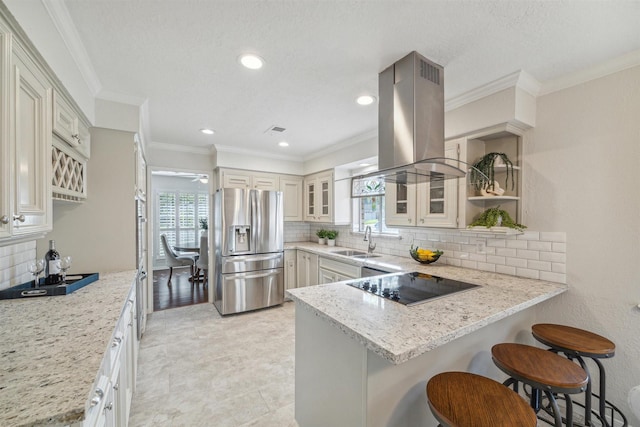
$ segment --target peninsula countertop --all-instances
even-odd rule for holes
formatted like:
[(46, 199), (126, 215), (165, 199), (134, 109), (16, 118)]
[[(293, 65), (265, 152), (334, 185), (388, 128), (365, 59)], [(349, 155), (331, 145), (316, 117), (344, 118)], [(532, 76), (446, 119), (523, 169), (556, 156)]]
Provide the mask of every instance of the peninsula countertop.
[(100, 274), (99, 280), (68, 295), (6, 300), (0, 302), (0, 425), (6, 426), (39, 425), (63, 425), (81, 422), (84, 418), (85, 405), (117, 322), (125, 304), (135, 276), (135, 270), (116, 273)]
[(295, 301), (298, 308), (311, 311), (393, 364), (403, 363), (426, 352), (513, 314), (526, 309), (567, 291), (567, 285), (439, 264), (422, 265), (409, 258), (383, 255), (365, 260), (358, 260), (330, 253), (344, 248), (329, 247), (305, 242), (288, 244), (287, 248), (306, 250), (354, 264), (393, 268), (403, 271), (414, 271), (481, 285), (477, 288), (410, 307), (365, 292), (340, 282), (287, 290), (287, 295)]

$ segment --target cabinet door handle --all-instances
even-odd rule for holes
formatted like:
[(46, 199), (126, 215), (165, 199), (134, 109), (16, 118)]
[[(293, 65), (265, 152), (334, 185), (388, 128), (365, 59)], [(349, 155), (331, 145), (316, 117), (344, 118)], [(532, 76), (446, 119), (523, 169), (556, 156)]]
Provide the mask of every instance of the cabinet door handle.
[(101, 401), (104, 395), (104, 392), (99, 388), (97, 388), (94, 393), (94, 397), (92, 398), (90, 402), (90, 406), (93, 407), (99, 404)]
[(4, 224), (8, 224), (9, 222), (9, 217), (6, 215), (2, 215), (4, 216), (0, 217), (0, 223)]
[(13, 216), (13, 220), (16, 221), (16, 220), (23, 223), (25, 220), (26, 219), (24, 214), (18, 214), (20, 215), (14, 214)]

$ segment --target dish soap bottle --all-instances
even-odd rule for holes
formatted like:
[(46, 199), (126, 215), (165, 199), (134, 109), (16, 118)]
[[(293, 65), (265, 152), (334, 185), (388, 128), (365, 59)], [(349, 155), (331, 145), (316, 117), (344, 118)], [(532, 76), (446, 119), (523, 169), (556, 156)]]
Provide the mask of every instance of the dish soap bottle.
[(53, 285), (57, 284), (61, 282), (60, 256), (58, 252), (55, 248), (55, 241), (50, 239), (49, 244), (49, 249), (45, 256), (45, 285)]

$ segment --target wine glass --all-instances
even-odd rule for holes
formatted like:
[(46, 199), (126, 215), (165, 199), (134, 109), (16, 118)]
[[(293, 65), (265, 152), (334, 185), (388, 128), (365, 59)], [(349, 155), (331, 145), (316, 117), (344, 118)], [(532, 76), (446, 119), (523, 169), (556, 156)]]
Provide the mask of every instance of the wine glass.
[(39, 259), (33, 261), (29, 263), (28, 267), (28, 271), (32, 274), (34, 275), (34, 287), (37, 288), (39, 287), (38, 276), (43, 272), (45, 267), (45, 263), (43, 259)]
[(67, 271), (70, 267), (72, 263), (72, 257), (70, 256), (64, 256), (60, 261), (60, 269), (62, 273), (62, 282), (66, 284), (66, 273)]

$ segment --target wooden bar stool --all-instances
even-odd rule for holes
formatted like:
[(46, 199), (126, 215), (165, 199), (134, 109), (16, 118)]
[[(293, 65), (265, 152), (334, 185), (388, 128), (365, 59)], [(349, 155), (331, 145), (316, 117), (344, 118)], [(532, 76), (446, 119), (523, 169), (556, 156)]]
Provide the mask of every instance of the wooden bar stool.
[[(535, 339), (551, 348), (550, 350), (557, 353), (563, 353), (567, 358), (576, 360), (589, 376), (585, 399), (585, 425), (591, 425), (591, 414), (596, 415), (603, 426), (611, 426), (613, 422), (613, 413), (611, 419), (607, 421), (606, 412), (607, 407), (619, 414), (623, 420), (623, 427), (628, 425), (626, 418), (619, 409), (606, 400), (606, 374), (603, 366), (599, 359), (606, 359), (615, 356), (615, 344), (607, 338), (585, 330), (568, 326), (553, 324), (537, 324), (532, 326), (532, 334)], [(599, 387), (598, 394), (593, 393), (591, 376), (584, 358), (589, 358), (596, 364), (599, 370)], [(599, 401), (598, 413), (592, 410), (592, 396), (596, 396)]]
[(521, 396), (498, 382), (488, 378), (471, 373), (461, 372), (444, 372), (433, 377), (427, 382), (426, 393), (431, 411), (442, 427), (511, 427), (515, 426), (528, 427), (536, 427), (537, 419), (534, 411)]
[(526, 345), (511, 343), (502, 343), (492, 347), (492, 358), (497, 367), (511, 377), (503, 383), (507, 386), (513, 386), (514, 391), (518, 393), (518, 383), (528, 384), (531, 388), (531, 406), (537, 413), (541, 408), (541, 393), (545, 394), (551, 406), (556, 427), (563, 426), (562, 417), (554, 394), (563, 394), (566, 401), (566, 426), (573, 426), (572, 400), (569, 398), (569, 394), (581, 393), (585, 390), (588, 382), (588, 376), (584, 369), (567, 359), (552, 352)]

